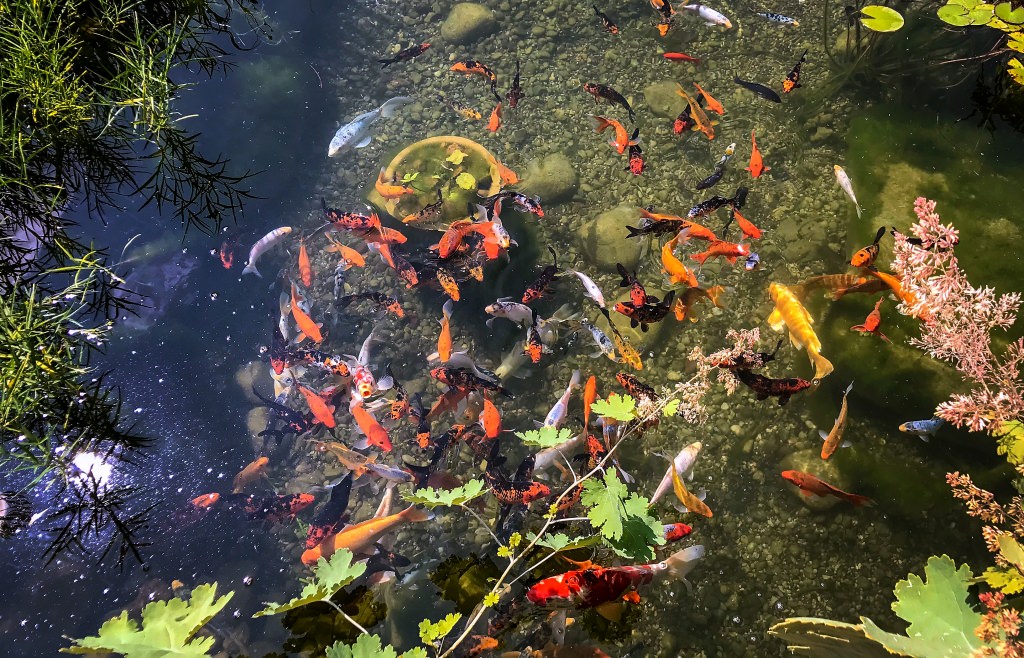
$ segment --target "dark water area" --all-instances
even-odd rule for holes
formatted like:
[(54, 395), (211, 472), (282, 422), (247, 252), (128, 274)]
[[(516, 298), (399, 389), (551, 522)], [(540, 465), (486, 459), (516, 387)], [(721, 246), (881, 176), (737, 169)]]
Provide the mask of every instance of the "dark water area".
[[(178, 263), (178, 277), (143, 326), (120, 322), (98, 365), (122, 391), (128, 415), (154, 443), (112, 477), (139, 486), (138, 509), (157, 503), (144, 539), (145, 564), (97, 565), (93, 556), (66, 555), (43, 565), (47, 536), (40, 524), (0, 545), (5, 600), (0, 609), (0, 656), (50, 656), (126, 608), (136, 616), (147, 601), (171, 596), (170, 582), (213, 583), (236, 595), (210, 627), (222, 655), (323, 655), (323, 645), (356, 636), (322, 609), (308, 619), (250, 618), (267, 601), (285, 601), (299, 592), (304, 524), (257, 524), (230, 513), (185, 520), (180, 513), (196, 495), (230, 491), (235, 474), (256, 457), (265, 418), (251, 388), (273, 395), (265, 351), (280, 316), (279, 296), (295, 273), (298, 233), (310, 234), (324, 222), (319, 202), (361, 213), (379, 170), (403, 147), (426, 136), (459, 135), (478, 141), (532, 185), (554, 177), (553, 155), (564, 156), (578, 182), (540, 217), (508, 211), (504, 224), (517, 243), (507, 263), (489, 264), (484, 282), (466, 281), (452, 321), (454, 340), (490, 370), (517, 362), (503, 382), (517, 397), (500, 403), (504, 428), (522, 431), (545, 417), (576, 369), (598, 376), (600, 393), (621, 392), (613, 377), (626, 367), (596, 357), (588, 335), (560, 326), (556, 344), (537, 366), (511, 357), (523, 333), (501, 319), (489, 330), (484, 305), (522, 290), (557, 251), (559, 263), (591, 274), (610, 299), (622, 293), (611, 262), (632, 260), (651, 289), (662, 286), (657, 240), (643, 250), (624, 236), (636, 210), (608, 232), (593, 219), (623, 204), (677, 214), (711, 195), (751, 187), (748, 216), (767, 232), (755, 245), (763, 263), (757, 271), (715, 263), (700, 270), (701, 285), (725, 285), (725, 309), (703, 308), (698, 323), (667, 321), (643, 335), (615, 322), (641, 349), (646, 367), (635, 375), (656, 388), (688, 378), (691, 348), (720, 349), (728, 329), (761, 327), (763, 350), (777, 339), (767, 325), (769, 282), (796, 283), (811, 275), (845, 272), (849, 256), (883, 225), (907, 227), (916, 195), (937, 199), (939, 212), (963, 231), (963, 264), (973, 282), (1020, 289), (1019, 182), (1024, 174), (1024, 141), (1010, 109), (999, 116), (976, 104), (995, 78), (990, 64), (979, 86), (975, 68), (928, 67), (918, 76), (902, 76), (891, 66), (834, 85), (822, 40), (821, 5), (788, 0), (768, 10), (800, 18), (799, 29), (768, 23), (747, 0), (719, 7), (735, 24), (729, 31), (681, 14), (666, 39), (657, 37), (655, 12), (645, 3), (604, 9), (619, 22), (620, 36), (606, 34), (588, 6), (552, 0), (488, 1), (501, 23), (494, 33), (463, 46), (446, 43), (438, 32), (450, 6), (417, 0), (406, 4), (298, 2), (269, 16), (279, 39), (238, 56), (237, 70), (185, 92), (179, 106), (207, 154), (223, 153), (239, 169), (257, 172), (243, 217), (214, 237), (170, 225), (147, 207), (109, 215), (104, 226), (82, 216), (83, 229), (116, 255), (128, 240), (126, 273), (160, 262)], [(704, 544), (707, 555), (690, 576), (692, 593), (676, 582), (655, 581), (617, 625), (585, 611), (568, 630), (567, 645), (596, 644), (612, 656), (782, 656), (786, 649), (765, 630), (785, 617), (870, 618), (892, 632), (903, 628), (889, 607), (894, 583), (942, 552), (980, 572), (989, 562), (978, 528), (954, 502), (942, 478), (948, 470), (968, 471), (999, 493), (1010, 492), (990, 439), (946, 428), (928, 444), (896, 430), (900, 422), (925, 417), (961, 383), (904, 344), (916, 327), (887, 301), (883, 313), (893, 347), (847, 331), (870, 311), (876, 296), (850, 297), (835, 303), (816, 296), (807, 303), (835, 371), (818, 389), (781, 406), (715, 386), (705, 401), (711, 419), (700, 427), (669, 418), (619, 455), (639, 491), (650, 496), (670, 457), (696, 439), (703, 443), (693, 488), (706, 490), (714, 518), (690, 520), (696, 531), (680, 545)], [(459, 509), (438, 509), (436, 521), (396, 532), (394, 549), (413, 561), (409, 576), (357, 595), (370, 631), (402, 650), (416, 646), (419, 620), (471, 609), (503, 562), (485, 529)], [(378, 379), (387, 366), (429, 406), (442, 390), (427, 374), (445, 296), (434, 288), (407, 290), (375, 253), (364, 253), (368, 267), (347, 272), (348, 293), (377, 289), (401, 299), (402, 320), (356, 305), (343, 312), (332, 307), (335, 257), (322, 233), (307, 242), (317, 278), (309, 294), (332, 354), (356, 354), (373, 326), (379, 339), (369, 360)], [(873, 507), (812, 510), (778, 472), (817, 459), (819, 427), (828, 431), (851, 379), (849, 441), (828, 466), (848, 488), (875, 499)], [(636, 109), (648, 171), (635, 178), (587, 118), (599, 112), (628, 123), (622, 109), (596, 104), (580, 87), (591, 80), (615, 86)], [(319, 492), (342, 472), (337, 464), (298, 440), (273, 453), (268, 482), (277, 493)], [(495, 135), (484, 128), (493, 102), (482, 79), (448, 72), (451, 62), (469, 58), (484, 60), (496, 70), (502, 94), (519, 58), (527, 96)], [(697, 81), (726, 106), (713, 139), (672, 133), (676, 80), (689, 90)], [(327, 146), (339, 126), (401, 94), (417, 98), (396, 117), (377, 122), (370, 146), (327, 159)], [(778, 86), (804, 47), (810, 50), (800, 87), (777, 107), (735, 86), (733, 75)], [(536, 308), (547, 319), (561, 308), (607, 327), (570, 274)], [(250, 245), (279, 225), (296, 227), (292, 237), (260, 258), (261, 278), (240, 275)], [(772, 376), (811, 376), (804, 352), (784, 344)], [(381, 70), (376, 57), (425, 40), (436, 44), (419, 58)], [(732, 141), (738, 146), (721, 184), (709, 191), (693, 191)], [(372, 484), (353, 493), (352, 519), (370, 518), (384, 489)], [(393, 431), (397, 451), (383, 462), (422, 461), (406, 423)], [(931, 17), (907, 24), (908, 61), (930, 62), (913, 35), (942, 27)], [(505, 637), (509, 651), (537, 641), (540, 622), (534, 614)], [(832, 177), (833, 163), (848, 170), (865, 213), (861, 220)], [(752, 128), (771, 171), (754, 181), (746, 171)], [(406, 252), (420, 257), (441, 233), (409, 229)], [(475, 107), (484, 119), (466, 122), (437, 99), (439, 93)], [(481, 474), (465, 451), (450, 467), (466, 481)], [(232, 270), (222, 267), (217, 251), (226, 238), (238, 244)], [(664, 49), (704, 57), (702, 66), (663, 61)], [(502, 440), (513, 465), (528, 452), (511, 436)], [(338, 440), (351, 443), (351, 416), (339, 414)], [(654, 510), (665, 524), (684, 518), (664, 502)], [(844, 41), (835, 6), (829, 48)], [(570, 426), (582, 412), (577, 393), (570, 406)], [(879, 264), (892, 259), (886, 241)], [(311, 371), (303, 380), (327, 386)], [(998, 258), (983, 246), (999, 243)]]

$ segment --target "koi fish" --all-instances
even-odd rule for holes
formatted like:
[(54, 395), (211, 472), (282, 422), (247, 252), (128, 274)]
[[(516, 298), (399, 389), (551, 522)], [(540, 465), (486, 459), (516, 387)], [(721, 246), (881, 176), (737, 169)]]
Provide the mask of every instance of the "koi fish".
[(491, 439), (497, 438), (502, 432), (501, 418), (500, 413), (496, 407), (485, 394), (483, 401), (483, 407), (479, 415), (479, 421), (484, 430), (486, 438)]
[(360, 267), (365, 267), (365, 259), (359, 252), (354, 249), (343, 244), (335, 238), (333, 238), (331, 233), (327, 233), (328, 239), (332, 244), (326, 248), (326, 251), (339, 254), (340, 258), (339, 265), (344, 271), (349, 269), (353, 266)]
[(399, 97), (388, 99), (381, 107), (359, 115), (347, 124), (338, 128), (329, 145), (328, 152), (328, 157), (334, 157), (351, 148), (365, 148), (372, 140), (371, 127), (381, 118), (390, 118), (401, 108), (414, 101), (413, 97)]
[(755, 132), (753, 129), (751, 133), (752, 147), (750, 162), (746, 170), (750, 172), (753, 178), (758, 178), (762, 173), (771, 169), (772, 168), (764, 166), (762, 155), (757, 146), (756, 141)]
[(478, 111), (471, 107), (467, 106), (456, 100), (448, 98), (442, 95), (438, 94), (437, 98), (454, 112), (463, 118), (469, 120), (477, 121), (482, 119), (482, 114)]
[(675, 12), (669, 0), (652, 0), (651, 4), (658, 10), (660, 17), (657, 27), (660, 37), (665, 37), (673, 25)]
[(395, 183), (394, 179), (390, 180), (385, 178), (386, 168), (382, 167), (375, 183), (375, 190), (382, 197), (386, 199), (395, 199), (404, 196), (417, 194), (417, 190)]
[(695, 184), (695, 190), (701, 190), (710, 188), (719, 182), (724, 174), (725, 170), (723, 166), (716, 166), (712, 174)]
[(695, 304), (702, 299), (708, 299), (715, 307), (724, 308), (719, 302), (719, 298), (724, 291), (724, 286), (715, 285), (705, 289), (698, 286), (687, 288), (679, 297), (672, 308), (677, 321), (683, 321), (687, 319), (696, 323), (697, 319), (692, 311)]
[(630, 319), (630, 328), (640, 327), (642, 332), (647, 332), (649, 324), (662, 321), (671, 308), (675, 291), (669, 291), (664, 300), (659, 303), (648, 303), (641, 305), (636, 305), (631, 302), (620, 302), (615, 305), (614, 310)]
[(814, 380), (820, 380), (834, 370), (831, 362), (820, 354), (821, 344), (812, 327), (813, 320), (791, 289), (781, 284), (773, 282), (769, 287), (769, 295), (775, 304), (775, 308), (766, 320), (775, 331), (781, 331), (785, 326), (788, 330), (791, 343), (796, 347), (805, 349), (815, 370)]
[(653, 400), (656, 395), (655, 390), (632, 375), (620, 372), (616, 374), (616, 379), (627, 391), (631, 395), (638, 400)]
[(880, 304), (884, 301), (884, 297), (880, 297), (877, 301), (873, 309), (867, 316), (862, 324), (852, 326), (850, 329), (857, 332), (874, 334), (886, 342), (891, 342), (880, 330), (881, 317), (880, 310)]
[(710, 120), (697, 100), (688, 94), (681, 86), (677, 84), (677, 94), (684, 98), (689, 104), (690, 117), (693, 121), (694, 125), (693, 129), (702, 132), (709, 140), (713, 140), (715, 135), (714, 128)]
[(587, 330), (591, 335), (599, 350), (589, 355), (594, 358), (604, 355), (614, 362), (619, 360), (616, 354), (615, 347), (610, 338), (599, 328), (585, 318), (582, 318), (579, 322), (580, 328)]
[(527, 287), (522, 296), (522, 303), (527, 304), (542, 297), (551, 291), (550, 285), (558, 279), (560, 272), (557, 265), (557, 256), (553, 248), (548, 246), (553, 258), (553, 264), (546, 266), (539, 276)]
[(772, 353), (745, 351), (735, 356), (714, 361), (712, 365), (722, 369), (735, 370), (742, 369), (747, 370), (751, 370), (762, 367), (769, 362), (775, 360), (777, 353), (783, 343), (783, 339), (779, 339)]
[(308, 566), (314, 565), (322, 558), (328, 558), (340, 549), (347, 549), (358, 555), (367, 552), (384, 536), (405, 524), (429, 521), (434, 518), (432, 513), (414, 506), (410, 506), (401, 512), (381, 518), (374, 518), (348, 527), (326, 539), (319, 545), (304, 552), (301, 557), (302, 563)]
[(328, 207), (324, 198), (322, 196), (321, 201), (322, 209), (326, 219), (330, 222), (336, 230), (360, 231), (369, 231), (381, 226), (379, 218), (375, 212), (368, 216), (352, 212), (346, 212), (336, 209)]
[(799, 23), (797, 20), (787, 16), (772, 12), (758, 12), (755, 14), (772, 22), (773, 22), (794, 27), (798, 27)]
[[(514, 479), (510, 480), (492, 463), (492, 459), (488, 459), (488, 467), (484, 474), (484, 479), (493, 494), (504, 505), (528, 505), (534, 501), (551, 495), (550, 487), (542, 483), (528, 479), (533, 473), (535, 460), (532, 455), (525, 459), (518, 470)], [(497, 442), (495, 442), (493, 456), (496, 457)]]
[(309, 315), (304, 312), (301, 308), (297, 298), (296, 288), (293, 282), (291, 286), (291, 309), (292, 315), (301, 333), (296, 342), (301, 342), (305, 337), (309, 337), (313, 342), (318, 344), (323, 342), (323, 337), (320, 331), (321, 326), (313, 321)]
[(732, 25), (730, 20), (726, 16), (715, 10), (700, 4), (683, 5), (681, 9), (696, 13), (700, 19), (704, 20), (706, 25), (711, 26), (721, 26), (727, 29), (731, 29)]
[(616, 263), (616, 267), (622, 278), (620, 282), (619, 286), (629, 288), (630, 300), (634, 306), (642, 306), (650, 301), (654, 303), (658, 302), (656, 298), (649, 298), (644, 287), (637, 278), (635, 272), (631, 274), (626, 269), (621, 263)]
[(305, 245), (304, 240), (300, 239), (300, 246), (298, 256), (298, 269), (301, 281), (304, 287), (308, 288), (312, 285), (313, 273), (310, 260)]
[(588, 379), (584, 387), (583, 403), (584, 407), (584, 428), (589, 427), (589, 419), (591, 412), (591, 407), (597, 398), (597, 383), (596, 376), (591, 375)]
[(594, 11), (596, 15), (600, 19), (605, 30), (614, 35), (619, 34), (619, 28), (609, 17), (597, 9), (596, 5), (592, 5)]
[[(695, 205), (689, 209), (686, 219), (690, 221), (702, 218), (721, 208), (732, 204), (732, 199), (716, 195)], [(687, 235), (689, 237), (713, 241), (717, 239), (713, 231), (697, 226), (687, 224), (680, 228), (688, 228)]]
[(564, 392), (554, 406), (550, 409), (541, 427), (550, 427), (559, 428), (565, 420), (570, 397), (574, 389), (579, 387), (580, 383), (580, 372), (578, 369), (573, 371), (571, 378)]
[(313, 549), (329, 536), (333, 535), (345, 525), (346, 513), (349, 501), (353, 476), (351, 472), (331, 488), (328, 499), (315, 516), (308, 529), (305, 544), (305, 549)]
[(360, 430), (365, 436), (368, 444), (376, 447), (385, 452), (391, 452), (392, 446), (388, 433), (365, 407), (361, 401), (353, 400), (353, 404), (350, 407), (350, 411)]
[[(628, 151), (628, 163), (624, 170), (629, 171), (635, 176), (641, 175), (645, 169), (646, 161), (643, 155), (643, 152), (639, 144), (630, 144)], [(638, 139), (638, 128), (634, 133), (634, 139)]]
[(945, 423), (945, 420), (934, 415), (931, 419), (911, 421), (903, 423), (898, 427), (900, 431), (918, 436), (923, 441), (928, 442), (931, 436), (935, 434)]
[(497, 203), (502, 202), (503, 203), (508, 202), (515, 205), (519, 212), (536, 214), (540, 218), (544, 217), (544, 212), (541, 206), (538, 198), (531, 198), (521, 193), (509, 191), (504, 191), (483, 199), (482, 204), (486, 208), (491, 209), (495, 207)]
[(671, 468), (671, 473), (673, 489), (677, 498), (689, 512), (695, 513), (709, 518), (713, 518), (713, 512), (703, 501), (700, 496), (695, 495), (687, 490), (683, 481), (680, 476), (678, 471), (673, 465)]
[(624, 153), (628, 147), (637, 143), (638, 128), (634, 132), (631, 138), (625, 128), (618, 122), (603, 116), (591, 116), (591, 119), (597, 133), (601, 133), (609, 127), (613, 128), (615, 136), (613, 140), (609, 140), (608, 144), (614, 148), (620, 155)]
[(829, 292), (833, 300), (838, 300), (847, 294), (860, 292), (871, 294), (889, 289), (888, 285), (882, 280), (854, 274), (835, 274), (831, 275), (823, 275), (811, 277), (794, 287), (801, 297), (808, 290), (823, 289)]
[(856, 267), (871, 267), (874, 263), (879, 253), (880, 249), (879, 243), (886, 231), (886, 226), (880, 226), (872, 243), (865, 247), (860, 249), (851, 257), (850, 264)]
[(329, 428), (336, 427), (336, 422), (334, 418), (334, 408), (325, 403), (318, 393), (307, 388), (299, 384), (298, 388), (305, 398), (310, 409), (317, 421)]
[(673, 52), (662, 53), (664, 58), (671, 61), (678, 61), (689, 62), (697, 64), (701, 63), (701, 59), (683, 53)]
[(821, 430), (818, 430), (819, 435), (822, 439), (823, 443), (820, 456), (823, 460), (827, 460), (835, 451), (839, 446), (842, 441), (842, 436), (847, 423), (847, 397), (853, 386), (853, 382), (851, 382), (844, 391), (841, 404), (841, 408), (832, 428), (828, 434)]
[(756, 399), (760, 401), (766, 399), (770, 396), (778, 397), (779, 407), (787, 404), (791, 396), (812, 386), (812, 382), (799, 378), (790, 378), (774, 379), (743, 369), (738, 369), (733, 372), (739, 380), (755, 392)]
[(802, 64), (806, 61), (807, 50), (805, 49), (797, 62), (788, 74), (783, 82), (782, 87), (783, 93), (788, 93), (802, 86), (799, 82)]
[(650, 500), (651, 507), (668, 492), (673, 485), (673, 472), (677, 473), (681, 477), (692, 479), (692, 472), (703, 445), (699, 440), (684, 447), (674, 458), (669, 465), (663, 477)]
[(233, 480), (232, 487), (232, 494), (242, 493), (253, 481), (266, 477), (266, 472), (269, 462), (269, 458), (265, 456), (261, 456), (249, 464), (238, 473)]
[(672, 129), (674, 134), (681, 134), (685, 132), (688, 132), (694, 128), (695, 124), (692, 117), (690, 105), (687, 104), (686, 108), (677, 116), (673, 123)]
[(615, 347), (619, 354), (622, 362), (637, 370), (643, 370), (643, 364), (639, 353), (617, 329), (611, 322), (609, 317), (609, 325), (613, 331), (613, 338)]
[(721, 116), (725, 113), (725, 109), (722, 104), (701, 88), (699, 84), (693, 83), (698, 92), (704, 100), (708, 109)]
[(611, 87), (606, 85), (589, 82), (583, 83), (583, 89), (594, 97), (595, 104), (599, 104), (600, 99), (604, 99), (611, 103), (620, 105), (626, 109), (629, 115), (631, 121), (635, 123), (635, 113), (626, 99), (621, 94)]
[(242, 271), (242, 275), (251, 273), (256, 274), (259, 278), (263, 278), (256, 267), (256, 263), (260, 256), (292, 232), (293, 228), (289, 226), (285, 226), (272, 230), (254, 244), (250, 250), (247, 263)]
[(414, 45), (401, 50), (392, 57), (385, 59), (378, 59), (378, 62), (382, 64), (382, 69), (390, 65), (396, 63), (410, 60), (418, 56), (430, 48), (431, 43), (423, 43), (418, 45)]
[[(904, 289), (899, 279), (890, 274), (879, 271), (873, 267), (868, 268), (862, 268), (862, 271), (867, 273), (875, 277), (886, 284), (906, 307), (913, 308), (917, 303), (917, 297)], [(915, 316), (926, 320), (929, 314), (926, 308), (913, 314)]]
[(501, 298), (485, 307), (485, 312), (493, 316), (484, 323), (491, 329), (495, 319), (502, 318), (508, 319), (521, 327), (528, 326), (532, 321), (533, 311), (530, 307), (518, 302), (513, 301), (510, 297)]
[(497, 101), (501, 102), (501, 98), (496, 91), (496, 74), (487, 66), (477, 60), (464, 60), (455, 63), (450, 69), (451, 71), (464, 73), (468, 75), (481, 75), (489, 81), (492, 92), (495, 96)]
[(603, 293), (598, 285), (587, 275), (577, 270), (567, 269), (565, 272), (569, 274), (573, 274), (577, 276), (584, 288), (586, 296), (591, 299), (602, 309), (606, 309), (606, 302), (604, 298)]
[(792, 470), (788, 470), (781, 473), (782, 477), (799, 488), (804, 496), (816, 495), (820, 497), (831, 496), (847, 501), (856, 506), (862, 506), (872, 503), (871, 499), (865, 496), (847, 493), (827, 483), (808, 473)]
[(744, 269), (748, 271), (755, 270), (759, 268), (761, 263), (759, 253), (758, 255), (756, 252), (749, 255), (744, 262)]
[(189, 503), (193, 508), (200, 509), (209, 509), (221, 499), (221, 494), (217, 493), (210, 493), (201, 495), (189, 501)]
[(474, 225), (472, 219), (467, 218), (458, 220), (452, 223), (444, 233), (438, 243), (429, 247), (430, 250), (438, 252), (438, 256), (442, 259), (447, 259), (454, 255), (460, 248), (464, 238)]
[[(762, 236), (762, 231), (738, 212), (734, 207), (731, 212), (731, 216), (737, 223), (743, 235), (744, 239), (758, 239)], [(748, 270), (753, 268), (747, 267)]]
[(663, 537), (666, 543), (671, 543), (682, 539), (688, 536), (692, 533), (692, 527), (684, 523), (675, 523), (673, 524), (667, 524), (663, 525)]
[(296, 494), (273, 496), (247, 496), (240, 494), (228, 498), (228, 503), (233, 507), (240, 507), (248, 514), (258, 520), (263, 520), (273, 523), (290, 522), (303, 510), (314, 502), (315, 498), (312, 494), (300, 493)]
[(339, 309), (344, 308), (356, 301), (363, 300), (371, 300), (374, 304), (374, 313), (384, 310), (392, 313), (398, 318), (404, 318), (404, 311), (396, 298), (376, 291), (369, 292), (352, 294), (343, 296), (337, 299), (337, 305)]
[(500, 128), (502, 124), (501, 109), (502, 111), (502, 103), (499, 101), (490, 115), (487, 127), (488, 130), (492, 132), (497, 132)]
[(749, 245), (742, 243), (734, 243), (722, 240), (717, 240), (710, 243), (705, 251), (695, 254), (691, 254), (690, 258), (698, 262), (703, 265), (709, 258), (721, 257), (731, 264), (735, 264), (739, 257), (745, 258), (750, 255)]
[(758, 96), (772, 102), (781, 103), (781, 97), (772, 89), (764, 85), (754, 82), (742, 80), (738, 76), (734, 76), (734, 82), (739, 85), (752, 92)]
[(501, 394), (510, 399), (514, 397), (506, 388), (493, 381), (476, 375), (472, 372), (463, 368), (440, 367), (430, 370), (430, 376), (447, 385), (451, 388), (463, 391), (484, 390), (493, 391)]
[(858, 218), (860, 218), (862, 214), (862, 209), (858, 203), (852, 187), (852, 182), (842, 167), (838, 165), (834, 165), (834, 173), (839, 185), (855, 205)]
[(222, 265), (225, 269), (229, 269), (233, 266), (234, 260), (234, 250), (236, 245), (234, 241), (230, 238), (223, 241), (218, 251), (218, 254)]
[(661, 253), (662, 271), (668, 278), (669, 283), (673, 285), (684, 284), (689, 287), (696, 287), (698, 283), (694, 273), (688, 268), (675, 256), (674, 252), (678, 238), (678, 235), (667, 242), (662, 248)]
[(510, 109), (515, 109), (520, 101), (526, 96), (520, 85), (520, 63), (518, 59), (516, 61), (516, 72), (509, 90), (506, 94), (506, 100), (508, 101)]
[(452, 346), (452, 342), (450, 326), (450, 318), (453, 311), (453, 302), (450, 300), (442, 306), (442, 318), (440, 321), (441, 328), (438, 340), (438, 354), (442, 363), (447, 362), (451, 356)]
[(540, 607), (587, 608), (618, 600), (627, 594), (663, 575), (676, 579), (684, 579), (704, 555), (706, 549), (699, 545), (679, 551), (660, 563), (607, 568), (597, 567), (571, 571), (541, 580), (528, 589), (526, 596), (531, 602)]

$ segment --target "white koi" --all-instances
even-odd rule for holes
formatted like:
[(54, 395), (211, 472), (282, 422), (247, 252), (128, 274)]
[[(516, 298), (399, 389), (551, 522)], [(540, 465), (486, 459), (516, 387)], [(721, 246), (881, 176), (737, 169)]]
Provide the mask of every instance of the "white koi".
[(253, 245), (250, 251), (247, 263), (242, 271), (242, 275), (252, 273), (261, 278), (263, 277), (256, 268), (256, 263), (260, 256), (293, 231), (293, 227), (285, 226), (273, 230), (267, 234)]
[(350, 148), (362, 148), (368, 145), (372, 139), (370, 129), (379, 118), (390, 118), (399, 109), (414, 100), (413, 98), (399, 96), (386, 101), (380, 108), (361, 114), (347, 124), (339, 128), (329, 144), (328, 157), (333, 157)]
[(578, 369), (573, 371), (570, 381), (562, 396), (551, 409), (544, 420), (543, 427), (550, 427), (559, 428), (565, 418), (567, 412), (569, 400), (574, 389), (579, 387), (580, 383), (580, 372)]
[(731, 21), (723, 14), (702, 4), (692, 4), (682, 6), (681, 9), (694, 12), (709, 26), (719, 25), (729, 29), (732, 27)]
[(838, 165), (834, 165), (834, 172), (837, 180), (840, 186), (850, 199), (854, 202), (857, 212), (858, 218), (860, 218), (862, 213), (862, 208), (860, 207), (853, 190), (851, 180), (843, 168)]
[(596, 303), (604, 310), (607, 306), (602, 291), (592, 279), (584, 273), (574, 270), (569, 269), (565, 272), (574, 274), (579, 278), (585, 290), (586, 295)]
[(672, 488), (672, 473), (674, 468), (678, 473), (681, 478), (692, 476), (692, 471), (696, 460), (702, 448), (702, 443), (698, 441), (687, 445), (675, 458), (668, 468), (665, 475), (658, 486), (650, 500), (652, 505), (658, 501), (662, 496)]

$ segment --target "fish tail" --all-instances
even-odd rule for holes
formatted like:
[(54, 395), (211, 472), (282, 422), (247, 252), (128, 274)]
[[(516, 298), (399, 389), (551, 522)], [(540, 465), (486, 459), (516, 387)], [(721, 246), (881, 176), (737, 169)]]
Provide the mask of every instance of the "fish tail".
[(389, 59), (379, 59), (378, 62), (382, 64), (382, 68), (385, 68), (396, 61), (397, 60)]
[(257, 269), (254, 263), (248, 263), (243, 269), (241, 273), (243, 275), (252, 273), (256, 275), (257, 277), (262, 278), (262, 276)]
[(874, 503), (872, 499), (866, 496), (854, 494), (846, 493), (843, 497), (849, 502), (856, 506), (873, 506)]
[(832, 363), (826, 358), (816, 351), (809, 351), (809, 356), (811, 361), (815, 368), (814, 380), (820, 380), (831, 373), (834, 368)]
[(860, 204), (855, 204), (857, 213), (858, 219), (860, 219), (862, 215), (862, 208), (858, 205)]
[(606, 117), (600, 116), (591, 116), (591, 121), (596, 131), (596, 132), (600, 133), (611, 126), (610, 122)]
[(394, 115), (397, 110), (414, 101), (413, 97), (397, 96), (386, 101), (380, 108), (382, 118), (389, 118)]
[(662, 564), (667, 568), (668, 575), (673, 578), (683, 578), (696, 566), (696, 562), (700, 560), (705, 554), (705, 549), (703, 545), (695, 545), (677, 552), (668, 557)]
[(411, 505), (400, 513), (403, 519), (408, 522), (423, 522), (431, 520), (434, 518), (434, 514), (428, 510)]
[(630, 226), (626, 226), (628, 232), (627, 239), (645, 235), (642, 229)]

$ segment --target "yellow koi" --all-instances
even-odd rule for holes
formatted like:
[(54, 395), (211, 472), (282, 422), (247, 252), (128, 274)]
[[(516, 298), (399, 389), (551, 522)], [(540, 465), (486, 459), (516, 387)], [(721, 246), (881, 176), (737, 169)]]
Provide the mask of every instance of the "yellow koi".
[(345, 548), (358, 555), (372, 549), (373, 545), (389, 532), (406, 523), (423, 522), (434, 518), (433, 513), (411, 506), (400, 512), (384, 517), (371, 519), (348, 527), (334, 535), (327, 538), (319, 545), (304, 552), (301, 558), (304, 565), (315, 565), (320, 557), (327, 558), (338, 550)]
[(674, 463), (671, 467), (673, 489), (676, 496), (688, 511), (710, 518), (713, 516), (711, 509), (697, 496), (687, 490)]
[(769, 287), (769, 295), (775, 304), (775, 308), (766, 320), (774, 331), (782, 331), (784, 327), (788, 328), (790, 341), (796, 347), (805, 349), (815, 371), (814, 380), (820, 380), (832, 372), (833, 366), (829, 360), (820, 354), (821, 342), (812, 328), (813, 320), (792, 290), (783, 284), (772, 282)]

